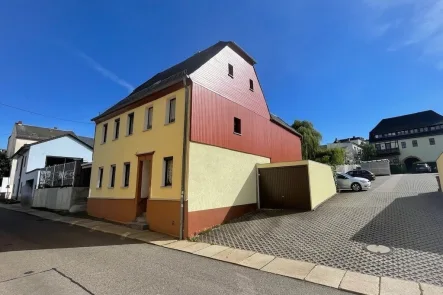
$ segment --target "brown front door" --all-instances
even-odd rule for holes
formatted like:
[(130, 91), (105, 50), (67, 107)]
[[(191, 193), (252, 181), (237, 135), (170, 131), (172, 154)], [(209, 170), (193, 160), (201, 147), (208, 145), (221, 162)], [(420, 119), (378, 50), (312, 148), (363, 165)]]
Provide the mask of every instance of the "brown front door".
[(136, 194), (137, 210), (137, 216), (139, 216), (146, 212), (147, 200), (150, 196), (151, 186), (152, 164), (152, 154), (138, 155), (137, 181), (137, 190)]

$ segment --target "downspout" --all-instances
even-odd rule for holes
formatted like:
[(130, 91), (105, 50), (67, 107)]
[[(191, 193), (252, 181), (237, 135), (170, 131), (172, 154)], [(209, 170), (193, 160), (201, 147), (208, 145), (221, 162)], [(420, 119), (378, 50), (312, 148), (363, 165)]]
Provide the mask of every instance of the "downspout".
[(180, 207), (180, 228), (179, 239), (183, 241), (184, 235), (184, 222), (185, 210), (184, 206), (185, 190), (186, 172), (187, 160), (187, 152), (188, 130), (188, 115), (189, 107), (188, 109), (189, 99), (189, 88), (187, 85), (187, 74), (183, 79), (183, 85), (185, 89), (185, 101), (184, 122), (183, 141), (182, 164), (181, 186)]

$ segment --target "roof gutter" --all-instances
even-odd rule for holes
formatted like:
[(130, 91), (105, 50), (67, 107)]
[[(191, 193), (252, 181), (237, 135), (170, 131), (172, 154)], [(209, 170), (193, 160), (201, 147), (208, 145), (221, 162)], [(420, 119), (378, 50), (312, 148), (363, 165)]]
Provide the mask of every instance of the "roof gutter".
[(185, 227), (184, 220), (185, 214), (186, 214), (184, 205), (185, 201), (185, 188), (187, 165), (187, 156), (188, 134), (188, 120), (189, 104), (190, 88), (187, 84), (187, 80), (188, 76), (187, 75), (182, 79), (185, 90), (185, 99), (184, 122), (183, 138), (182, 161), (181, 185), (180, 208), (180, 229), (179, 238), (180, 240), (184, 239), (184, 231)]

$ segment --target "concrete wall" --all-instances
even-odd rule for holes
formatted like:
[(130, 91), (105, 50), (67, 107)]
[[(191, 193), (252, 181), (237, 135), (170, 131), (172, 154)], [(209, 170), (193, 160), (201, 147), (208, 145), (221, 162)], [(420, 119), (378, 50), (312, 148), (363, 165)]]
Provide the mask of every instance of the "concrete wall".
[(319, 205), (328, 199), (336, 194), (336, 188), (332, 170), (330, 166), (313, 161), (309, 161), (308, 167), (309, 175), (309, 179), (311, 199), (311, 209), (315, 209)]
[(32, 205), (33, 207), (46, 208), (54, 210), (58, 210), (69, 211), (73, 205), (81, 205), (86, 203), (89, 191), (89, 188), (85, 187), (64, 187), (62, 188), (54, 188), (36, 189), (34, 195)]
[(340, 165), (336, 166), (336, 172), (345, 173), (349, 171), (357, 169), (357, 168), (361, 166), (359, 165)]
[(439, 176), (440, 186), (440, 190), (443, 190), (443, 153), (441, 153), (441, 154), (437, 160), (437, 165)]
[(88, 147), (69, 137), (70, 136), (65, 136), (59, 138), (37, 144), (30, 147), (29, 154), (27, 157), (26, 172), (45, 167), (46, 158), (47, 156), (64, 157), (81, 158), (87, 162), (92, 162), (92, 150)]
[(189, 149), (188, 200), (188, 210), (189, 212), (256, 203), (256, 163), (269, 163), (271, 159), (263, 157), (239, 152), (207, 145), (191, 142)]

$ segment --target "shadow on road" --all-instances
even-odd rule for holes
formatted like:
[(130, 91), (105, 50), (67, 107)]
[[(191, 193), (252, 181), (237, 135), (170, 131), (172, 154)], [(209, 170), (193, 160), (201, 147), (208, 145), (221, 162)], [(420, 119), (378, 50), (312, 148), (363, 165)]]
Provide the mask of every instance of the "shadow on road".
[(443, 194), (438, 192), (421, 194), (410, 197), (397, 198), (388, 206), (376, 216), (358, 232), (352, 238), (352, 240), (369, 244), (375, 244), (398, 248), (403, 248), (439, 254), (443, 254)]
[(132, 244), (136, 244), (143, 243), (138, 241), (127, 238), (123, 238), (119, 236), (100, 232), (81, 227), (53, 221), (22, 213), (0, 208), (0, 252), (49, 249), (87, 247)]

